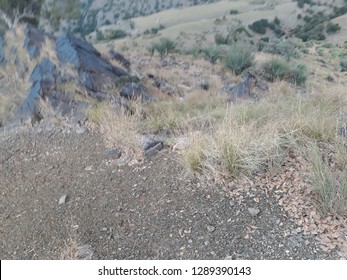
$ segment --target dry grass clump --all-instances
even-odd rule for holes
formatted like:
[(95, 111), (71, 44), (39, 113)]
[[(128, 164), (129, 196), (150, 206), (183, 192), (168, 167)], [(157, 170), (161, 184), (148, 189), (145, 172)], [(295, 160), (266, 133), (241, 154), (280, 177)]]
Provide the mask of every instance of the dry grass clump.
[(308, 150), (309, 156), (309, 160), (312, 172), (309, 176), (310, 183), (314, 188), (318, 194), (317, 199), (317, 203), (324, 214), (328, 214), (333, 213), (338, 214), (343, 216), (347, 216), (347, 170), (345, 165), (343, 169), (335, 168), (329, 166), (329, 163), (324, 161), (323, 157), (324, 151), (323, 152), (319, 149), (317, 145), (311, 145)]
[(216, 120), (220, 120), (223, 116), (225, 108), (225, 100), (222, 96), (218, 96), (204, 91), (194, 91), (194, 92), (187, 94), (184, 99), (168, 98), (158, 103), (151, 104), (145, 109), (147, 117), (146, 122), (149, 131), (156, 132), (167, 129), (172, 131), (176, 134), (184, 134), (196, 130), (202, 130), (213, 125)]
[(138, 143), (137, 139), (137, 135), (139, 131), (141, 121), (140, 116), (138, 112), (132, 112), (127, 109), (123, 107), (114, 107), (107, 103), (98, 103), (89, 109), (88, 114), (88, 120), (98, 125), (102, 131), (111, 142), (115, 144), (120, 146), (135, 147)]

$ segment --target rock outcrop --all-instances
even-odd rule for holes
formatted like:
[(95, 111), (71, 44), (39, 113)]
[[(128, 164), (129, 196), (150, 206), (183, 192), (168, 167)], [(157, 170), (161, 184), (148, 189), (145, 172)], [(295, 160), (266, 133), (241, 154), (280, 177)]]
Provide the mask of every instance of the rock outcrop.
[[(18, 49), (11, 47), (11, 53), (19, 65), (26, 65), (17, 72), (25, 73), (21, 77), (28, 80), (30, 88), (25, 99), (9, 122), (10, 126), (28, 122), (34, 123), (53, 115), (62, 117), (72, 123), (83, 123), (86, 119), (87, 110), (90, 104), (99, 101), (123, 98), (128, 99), (139, 96), (145, 101), (150, 101), (150, 96), (147, 89), (140, 82), (135, 84), (125, 84), (119, 91), (119, 95), (115, 88), (116, 81), (129, 77), (128, 71), (112, 64), (103, 58), (101, 54), (89, 43), (81, 39), (68, 35), (63, 35), (57, 38), (49, 36), (28, 25), (17, 28), (23, 28), (19, 33), (17, 29), (8, 32), (18, 32), (15, 34), (24, 34), (23, 42), (18, 42)], [(38, 62), (34, 68), (30, 67), (20, 60), (20, 53), (24, 50), (32, 60)], [(4, 63), (12, 63), (12, 58), (3, 57)], [(28, 69), (33, 69), (29, 77)]]
[(266, 86), (260, 84), (258, 81), (257, 77), (253, 74), (249, 72), (248, 71), (245, 75), (245, 80), (235, 85), (227, 85), (223, 87), (219, 90), (219, 93), (224, 93), (228, 94), (229, 100), (233, 102), (234, 102), (240, 99), (255, 99), (257, 96), (256, 91), (259, 90), (266, 90)]

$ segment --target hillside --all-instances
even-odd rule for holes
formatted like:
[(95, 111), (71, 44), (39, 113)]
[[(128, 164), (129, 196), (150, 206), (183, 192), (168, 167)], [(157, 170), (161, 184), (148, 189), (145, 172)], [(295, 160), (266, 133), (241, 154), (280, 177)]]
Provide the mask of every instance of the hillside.
[[(347, 259), (347, 46), (343, 35), (346, 30), (343, 1), (319, 4), (284, 1), (263, 3), (240, 0), (193, 5), (184, 0), (182, 9), (163, 7), (162, 11), (124, 20), (100, 28), (83, 39), (79, 34), (69, 34), (64, 31), (45, 33), (31, 25), (17, 22), (4, 34), (0, 69), (0, 175), (1, 259), (306, 259)], [(107, 7), (125, 2), (99, 1), (100, 7), (90, 0), (90, 8)]]

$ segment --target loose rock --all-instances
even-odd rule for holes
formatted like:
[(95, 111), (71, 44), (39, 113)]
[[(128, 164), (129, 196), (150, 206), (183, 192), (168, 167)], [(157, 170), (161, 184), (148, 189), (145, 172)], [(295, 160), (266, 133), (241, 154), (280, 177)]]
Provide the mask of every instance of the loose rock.
[(252, 215), (250, 216), (256, 216), (260, 213), (260, 209), (256, 208), (248, 208), (248, 212)]

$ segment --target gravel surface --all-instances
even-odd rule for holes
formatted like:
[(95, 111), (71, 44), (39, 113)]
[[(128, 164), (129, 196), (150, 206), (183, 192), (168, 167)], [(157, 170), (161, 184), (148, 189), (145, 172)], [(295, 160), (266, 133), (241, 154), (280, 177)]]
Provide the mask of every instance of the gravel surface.
[(295, 233), (297, 226), (288, 216), (273, 196), (255, 188), (250, 190), (251, 195), (240, 200), (225, 189), (213, 184), (206, 184), (186, 175), (175, 153), (165, 148), (140, 164), (131, 166), (116, 164), (125, 160), (119, 152), (120, 158), (111, 160), (101, 135), (96, 132), (54, 128), (47, 129), (35, 128), (0, 134), (0, 259), (60, 259), (64, 258), (85, 259), (340, 259), (335, 251), (323, 252), (313, 235)]

